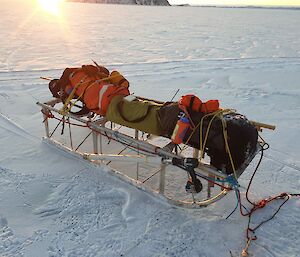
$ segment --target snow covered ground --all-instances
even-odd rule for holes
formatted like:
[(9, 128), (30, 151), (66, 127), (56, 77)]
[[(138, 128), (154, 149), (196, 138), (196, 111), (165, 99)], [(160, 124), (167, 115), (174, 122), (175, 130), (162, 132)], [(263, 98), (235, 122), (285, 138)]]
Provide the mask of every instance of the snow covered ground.
[[(96, 168), (59, 151), (41, 141), (44, 131), (41, 114), (34, 102), (48, 100), (50, 96), (45, 82), (39, 76), (59, 77), (65, 67), (91, 63), (91, 58), (111, 68), (120, 70), (131, 81), (131, 92), (151, 98), (168, 101), (179, 87), (181, 95), (194, 92), (203, 100), (218, 98), (223, 107), (235, 108), (250, 119), (275, 124), (278, 128), (273, 132), (265, 131), (265, 138), (271, 145), (255, 179), (251, 194), (252, 199), (259, 199), (283, 192), (300, 193), (300, 89), (300, 12), (291, 10), (265, 10), (123, 6), (80, 4), (65, 4), (62, 19), (49, 16), (34, 8), (31, 4), (22, 2), (16, 3), (3, 0), (0, 9), (0, 177), (0, 256), (126, 256), (130, 257), (153, 256), (238, 256), (245, 243), (245, 229), (248, 221), (237, 212), (229, 218), (225, 219), (235, 206), (235, 195), (231, 194), (216, 204), (201, 210), (178, 209), (158, 200), (107, 174), (108, 167)], [(300, 198), (294, 198), (288, 202), (274, 219), (257, 231), (258, 240), (253, 242), (249, 250), (252, 256), (299, 256), (300, 234)], [(254, 224), (271, 215), (280, 203), (274, 203), (257, 213), (253, 220)], [(241, 178), (241, 185), (246, 186), (254, 167), (253, 163)]]

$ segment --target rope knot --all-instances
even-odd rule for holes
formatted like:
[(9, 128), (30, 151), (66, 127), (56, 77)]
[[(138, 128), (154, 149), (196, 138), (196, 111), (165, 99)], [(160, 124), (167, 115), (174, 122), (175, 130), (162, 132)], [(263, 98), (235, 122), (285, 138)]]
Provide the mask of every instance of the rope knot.
[(268, 202), (268, 200), (264, 199), (259, 202), (258, 203), (256, 206), (258, 207), (256, 208), (261, 208), (265, 207)]
[(286, 198), (284, 197), (288, 196), (288, 194), (284, 192), (282, 193), (277, 197), (280, 198)]
[(230, 185), (232, 188), (236, 189), (240, 186), (237, 180), (234, 175), (228, 175), (227, 177), (227, 181)]
[(52, 111), (48, 111), (42, 110), (41, 111), (43, 114), (45, 118), (44, 117), (43, 123), (49, 118), (54, 118), (55, 116), (50, 112)]

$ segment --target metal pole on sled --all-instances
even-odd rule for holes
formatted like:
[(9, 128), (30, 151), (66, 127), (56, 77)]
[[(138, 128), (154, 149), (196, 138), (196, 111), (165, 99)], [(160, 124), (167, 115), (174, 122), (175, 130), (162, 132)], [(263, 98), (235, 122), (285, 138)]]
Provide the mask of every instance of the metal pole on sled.
[[(98, 133), (96, 131), (92, 131), (93, 143), (93, 152), (94, 154), (98, 154)], [(89, 116), (89, 120), (91, 123), (91, 119)]]
[[(139, 163), (137, 163), (136, 176), (136, 180), (140, 179), (139, 178)], [(136, 128), (135, 130), (135, 139), (138, 140), (139, 138), (139, 132)], [(139, 156), (139, 148), (137, 153), (138, 153)]]
[(44, 124), (45, 128), (46, 136), (48, 139), (50, 136), (49, 126), (48, 117), (46, 113), (49, 111), (47, 109), (43, 107), (42, 110), (44, 120)]
[(166, 163), (161, 162), (160, 176), (159, 179), (159, 193), (163, 195), (164, 195), (165, 185), (165, 175), (166, 167)]
[(159, 174), (159, 186), (158, 184), (159, 189), (158, 190), (160, 194), (164, 194), (165, 188), (165, 174), (167, 163), (163, 161), (161, 157), (151, 157), (136, 155), (126, 155), (106, 154), (84, 154), (84, 158), (88, 160), (97, 161), (101, 161), (106, 160), (113, 161), (134, 162), (138, 164), (143, 163), (161, 164), (160, 165)]
[[(96, 131), (93, 130), (92, 132), (93, 140), (93, 144), (94, 154), (98, 154), (99, 152), (99, 146), (100, 148), (100, 154), (104, 153), (103, 152), (102, 139), (102, 135)], [(106, 119), (104, 119), (92, 122), (90, 118), (89, 117), (90, 122), (96, 125), (104, 126)]]

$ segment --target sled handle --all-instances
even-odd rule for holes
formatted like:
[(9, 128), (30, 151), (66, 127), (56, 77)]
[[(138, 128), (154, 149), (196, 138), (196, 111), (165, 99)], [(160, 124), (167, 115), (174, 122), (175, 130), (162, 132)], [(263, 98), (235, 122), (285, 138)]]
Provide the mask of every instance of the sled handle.
[(42, 77), (41, 75), (40, 79), (47, 80), (47, 81), (51, 81), (52, 79), (48, 77)]
[(251, 124), (255, 126), (260, 130), (263, 128), (273, 130), (275, 130), (276, 126), (274, 125), (267, 124), (254, 121), (250, 121)]

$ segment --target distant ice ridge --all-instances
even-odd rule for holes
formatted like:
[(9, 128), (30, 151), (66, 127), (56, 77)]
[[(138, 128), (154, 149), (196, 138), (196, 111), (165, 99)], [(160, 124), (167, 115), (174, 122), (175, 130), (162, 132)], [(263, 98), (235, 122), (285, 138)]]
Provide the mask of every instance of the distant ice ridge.
[(68, 0), (71, 2), (75, 2), (92, 3), (96, 3), (115, 4), (124, 4), (137, 5), (141, 5), (160, 6), (170, 6), (168, 0)]

